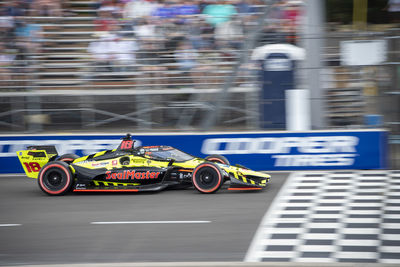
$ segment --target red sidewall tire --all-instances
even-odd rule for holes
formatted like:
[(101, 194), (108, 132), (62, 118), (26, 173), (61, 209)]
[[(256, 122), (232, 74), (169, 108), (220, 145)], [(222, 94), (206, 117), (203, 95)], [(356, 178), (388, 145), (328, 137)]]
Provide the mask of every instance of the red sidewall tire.
[[(192, 175), (192, 181), (195, 188), (199, 191), (203, 193), (213, 193), (217, 191), (222, 186), (223, 182), (223, 178), (222, 173), (218, 166), (212, 163), (203, 163), (196, 167)], [(204, 189), (196, 180), (197, 180), (196, 174), (197, 176), (200, 169), (201, 170), (204, 168), (209, 168), (213, 169), (216, 173), (217, 178), (217, 182), (216, 185), (211, 188)]]
[(64, 159), (60, 159), (60, 161), (66, 162), (73, 161), (73, 159), (71, 158), (62, 158)]
[(227, 165), (230, 165), (229, 161), (224, 156), (220, 155), (210, 155), (205, 158), (207, 161), (219, 163)]
[(61, 161), (65, 162), (69, 164), (73, 162), (75, 159), (79, 158), (79, 156), (75, 154), (63, 154), (65, 155), (61, 155), (57, 160), (57, 161)]
[[(67, 164), (59, 161), (60, 162), (51, 162), (47, 164), (40, 170), (38, 178), (38, 184), (42, 191), (50, 195), (62, 195), (69, 191), (73, 183), (72, 176)], [(45, 179), (47, 179), (47, 175), (49, 175), (50, 171), (59, 172), (60, 175), (65, 175), (65, 184), (59, 189), (55, 190), (51, 190), (46, 184)]]

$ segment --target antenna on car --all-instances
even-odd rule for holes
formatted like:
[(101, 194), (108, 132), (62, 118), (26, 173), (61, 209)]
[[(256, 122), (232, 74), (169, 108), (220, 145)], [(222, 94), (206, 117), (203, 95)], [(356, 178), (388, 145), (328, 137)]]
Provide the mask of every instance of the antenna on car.
[(129, 133), (128, 133), (122, 138), (120, 139), (128, 141), (126, 140), (132, 140), (132, 135)]

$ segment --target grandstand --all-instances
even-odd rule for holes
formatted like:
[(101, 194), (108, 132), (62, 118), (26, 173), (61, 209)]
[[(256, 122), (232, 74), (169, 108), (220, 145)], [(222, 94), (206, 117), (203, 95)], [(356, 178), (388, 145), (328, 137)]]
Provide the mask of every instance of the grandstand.
[[(119, 125), (110, 123), (127, 119), (129, 123), (145, 121), (134, 126), (155, 126), (188, 128), (195, 121), (202, 121), (196, 111), (212, 111), (210, 104), (232, 75), (236, 77), (228, 90), (233, 92), (224, 102), (228, 116), (224, 117), (225, 124), (238, 123), (247, 127), (255, 127), (254, 122), (249, 122), (255, 111), (247, 108), (244, 99), (256, 99), (255, 91), (256, 71), (238, 68), (239, 58), (243, 53), (242, 46), (244, 36), (232, 37), (237, 41), (235, 46), (228, 44), (228, 40), (222, 38), (200, 47), (185, 47), (184, 42), (197, 43), (187, 34), (194, 30), (190, 28), (205, 22), (201, 13), (189, 17), (190, 24), (171, 22), (161, 23), (153, 21), (162, 34), (142, 38), (138, 37), (137, 29), (125, 18), (117, 18), (117, 28), (107, 32), (97, 30), (101, 3), (94, 1), (83, 1), (69, 0), (63, 2), (64, 16), (44, 16), (34, 15), (17, 17), (19, 21), (36, 25), (41, 31), (35, 41), (39, 47), (35, 49), (19, 49), (18, 45), (7, 47), (7, 53), (15, 55), (13, 62), (6, 67), (10, 72), (8, 78), (2, 80), (2, 98), (6, 104), (2, 106), (4, 130), (29, 130), (33, 131), (82, 128), (86, 125), (98, 126), (102, 125), (115, 126)], [(122, 56), (131, 60), (110, 60), (106, 62), (98, 62), (99, 48), (92, 48), (93, 44), (101, 43), (103, 51), (108, 42), (117, 45), (123, 42), (131, 47), (126, 50), (112, 51), (112, 57)], [(254, 5), (252, 14), (243, 16), (247, 21), (240, 24), (248, 30), (256, 27), (256, 20), (265, 5)], [(154, 121), (151, 117), (161, 117), (168, 121)], [(142, 112), (140, 106), (156, 107)], [(62, 114), (68, 114), (76, 119), (63, 118)], [(161, 115), (154, 110), (169, 110)], [(189, 60), (194, 65), (189, 68), (185, 65)], [(146, 120), (134, 118), (140, 113)], [(210, 33), (202, 34), (211, 40)], [(134, 113), (134, 117), (122, 114)], [(16, 43), (27, 42), (16, 39)], [(172, 123), (167, 120), (176, 117)]]
[[(18, 54), (23, 57), (23, 62), (19, 62), (12, 67), (12, 78), (9, 84), (2, 88), (11, 90), (40, 89), (122, 89), (129, 89), (142, 88), (151, 89), (201, 86), (219, 88), (224, 82), (226, 75), (230, 73), (240, 51), (232, 49), (217, 50), (211, 49), (202, 49), (197, 56), (202, 58), (202, 62), (198, 64), (196, 69), (190, 70), (195, 74), (191, 75), (179, 69), (173, 55), (180, 51), (172, 51), (165, 47), (162, 47), (170, 36), (165, 36), (151, 41), (157, 43), (159, 47), (158, 56), (162, 59), (157, 69), (146, 68), (146, 64), (140, 61), (115, 64), (114, 69), (127, 69), (123, 71), (112, 70), (96, 66), (92, 56), (88, 50), (91, 42), (98, 41), (101, 34), (95, 29), (98, 11), (97, 1), (86, 1), (68, 0), (66, 4), (68, 8), (68, 16), (56, 17), (46, 16), (20, 17), (21, 20), (29, 19), (31, 23), (40, 25), (41, 29), (40, 50), (33, 54), (25, 51)], [(115, 32), (126, 41), (139, 42), (134, 36), (134, 30), (121, 28), (127, 24), (121, 18), (118, 24), (122, 27)], [(142, 47), (136, 51), (120, 51), (124, 54), (133, 53), (139, 60), (144, 53)], [(239, 79), (245, 82), (253, 77), (244, 76)], [(194, 80), (195, 76), (203, 75), (206, 70), (207, 76)], [(184, 38), (185, 31), (183, 31), (177, 36)]]

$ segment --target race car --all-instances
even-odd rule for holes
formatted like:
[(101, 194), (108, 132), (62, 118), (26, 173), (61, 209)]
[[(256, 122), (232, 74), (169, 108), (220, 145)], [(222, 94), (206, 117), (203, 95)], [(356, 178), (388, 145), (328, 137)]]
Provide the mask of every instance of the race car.
[(226, 181), (229, 185), (227, 190), (260, 190), (266, 187), (270, 179), (270, 175), (260, 172), (253, 171), (241, 165), (231, 166), (226, 158), (220, 155), (209, 155), (205, 159), (193, 156), (170, 146), (159, 145), (155, 146), (141, 146), (135, 147), (131, 134), (127, 134), (116, 149), (104, 151), (82, 157), (72, 154), (58, 155), (55, 146), (30, 146), (25, 150), (17, 151), (18, 157), (27, 176), (31, 178), (36, 178), (40, 189), (48, 195), (63, 195), (70, 191), (79, 192), (125, 192), (158, 191), (168, 188), (184, 188), (193, 187), (202, 193), (216, 193)]

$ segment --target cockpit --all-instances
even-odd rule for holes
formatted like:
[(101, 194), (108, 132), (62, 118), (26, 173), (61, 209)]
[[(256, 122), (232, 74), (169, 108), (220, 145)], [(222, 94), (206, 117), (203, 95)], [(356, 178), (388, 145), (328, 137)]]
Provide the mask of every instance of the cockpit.
[(141, 147), (137, 148), (137, 149), (139, 153), (138, 154), (147, 158), (153, 159), (156, 160), (164, 160), (169, 161), (172, 159), (177, 162), (182, 162), (190, 160), (194, 158), (193, 156), (177, 149), (169, 146), (143, 146), (145, 147)]

